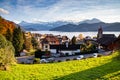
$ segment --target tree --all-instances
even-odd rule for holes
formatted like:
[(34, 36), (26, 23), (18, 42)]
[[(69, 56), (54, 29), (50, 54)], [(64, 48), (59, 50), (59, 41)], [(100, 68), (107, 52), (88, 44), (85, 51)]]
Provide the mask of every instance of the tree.
[(82, 40), (83, 40), (83, 34), (79, 34), (79, 39)]
[(2, 35), (0, 35), (0, 69), (5, 70), (7, 70), (7, 67), (11, 64), (12, 64), (16, 62), (14, 55), (14, 51), (15, 52), (14, 48), (11, 42), (6, 40), (6, 38)]
[(35, 58), (42, 58), (43, 52), (39, 49), (38, 48), (35, 52)]
[(88, 53), (97, 52), (96, 46), (89, 41), (86, 41), (86, 43), (82, 44), (80, 49), (81, 51), (81, 53)]
[(30, 51), (30, 49), (32, 49), (31, 36), (29, 32), (29, 37), (25, 36), (25, 32), (23, 35), (24, 39), (23, 49), (27, 49), (25, 50)]
[(33, 37), (32, 36), (31, 42), (34, 49), (37, 49), (38, 45), (38, 44), (37, 40)]
[(13, 36), (13, 35), (9, 28), (8, 28), (5, 36), (8, 41), (12, 42)]
[(71, 41), (71, 44), (74, 44), (72, 45), (76, 44), (76, 37), (74, 35)]
[(20, 27), (16, 28), (15, 27), (13, 34), (13, 41), (12, 42), (15, 49), (15, 52), (16, 56), (19, 56), (20, 51), (23, 49), (24, 38), (23, 37), (23, 33)]
[(86, 44), (81, 44), (80, 51), (81, 49), (81, 53), (86, 53), (87, 52), (87, 48)]

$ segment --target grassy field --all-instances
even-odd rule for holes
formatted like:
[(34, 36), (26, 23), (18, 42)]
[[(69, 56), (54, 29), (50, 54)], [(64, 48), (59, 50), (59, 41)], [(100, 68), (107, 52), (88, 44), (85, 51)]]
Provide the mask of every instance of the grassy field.
[(13, 65), (9, 71), (0, 71), (0, 80), (120, 80), (120, 57), (119, 52), (117, 52), (109, 56), (105, 56), (97, 58), (91, 58), (82, 60), (78, 60), (63, 62), (58, 63), (42, 64), (35, 64), (31, 65), (21, 64)]

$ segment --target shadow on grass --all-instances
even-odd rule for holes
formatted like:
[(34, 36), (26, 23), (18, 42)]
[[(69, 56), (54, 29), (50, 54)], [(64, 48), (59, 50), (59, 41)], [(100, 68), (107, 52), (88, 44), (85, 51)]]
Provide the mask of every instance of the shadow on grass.
[[(96, 67), (83, 71), (78, 72), (67, 75), (59, 78), (54, 78), (54, 80), (90, 80), (101, 79), (99, 80), (103, 79), (102, 80), (107, 78), (103, 77), (104, 76), (108, 74), (114, 73), (115, 72), (120, 71), (120, 55), (118, 55), (118, 56), (113, 58), (112, 61), (103, 65)], [(120, 76), (120, 73), (117, 73), (117, 74), (110, 76), (112, 77), (116, 76)]]

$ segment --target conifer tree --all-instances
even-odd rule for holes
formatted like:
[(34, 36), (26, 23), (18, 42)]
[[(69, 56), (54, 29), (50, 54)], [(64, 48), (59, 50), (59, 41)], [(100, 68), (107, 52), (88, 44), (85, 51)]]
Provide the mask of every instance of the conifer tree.
[(9, 28), (8, 28), (5, 36), (8, 41), (12, 42), (13, 35)]
[(32, 36), (31, 42), (34, 49), (36, 49), (38, 47), (38, 43), (36, 39), (33, 37)]
[(13, 41), (12, 42), (15, 49), (15, 52), (16, 56), (19, 56), (20, 51), (23, 49), (24, 38), (23, 37), (23, 33), (20, 27), (16, 28), (15, 27), (13, 34)]
[(74, 44), (72, 45), (76, 44), (76, 37), (74, 35), (71, 41), (71, 44)]

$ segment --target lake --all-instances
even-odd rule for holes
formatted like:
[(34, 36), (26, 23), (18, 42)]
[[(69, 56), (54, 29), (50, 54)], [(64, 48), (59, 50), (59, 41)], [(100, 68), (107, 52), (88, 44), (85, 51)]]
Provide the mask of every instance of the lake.
[[(97, 36), (97, 33), (99, 32), (66, 32), (52, 31), (29, 31), (32, 33), (47, 34), (59, 35), (64, 36), (65, 35), (69, 37), (70, 39), (74, 36), (78, 36), (79, 34), (83, 34), (84, 38), (86, 36), (91, 36), (92, 37)], [(115, 34), (117, 38), (120, 34), (120, 32), (103, 32), (103, 34)]]

